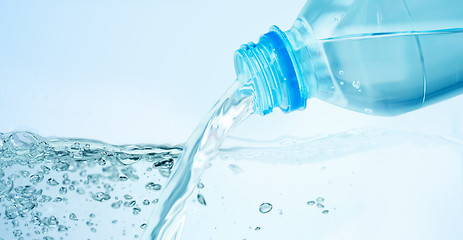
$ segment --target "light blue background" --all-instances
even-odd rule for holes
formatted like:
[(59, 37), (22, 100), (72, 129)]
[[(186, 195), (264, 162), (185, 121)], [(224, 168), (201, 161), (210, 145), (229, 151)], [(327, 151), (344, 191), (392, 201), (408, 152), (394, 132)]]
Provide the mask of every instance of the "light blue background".
[[(283, 1), (246, 0), (228, 1), (201, 0), (197, 1), (0, 1), (0, 115), (0, 132), (19, 130), (30, 130), (45, 136), (58, 136), (92, 138), (114, 143), (183, 143), (197, 124), (235, 78), (233, 62), (233, 53), (241, 44), (256, 40), (274, 24), (288, 30), (304, 4), (305, 0)], [(459, 110), (463, 101), (462, 96), (403, 116), (392, 118), (373, 117), (344, 110), (316, 100), (310, 100), (306, 111), (285, 115), (278, 113), (264, 118), (255, 117), (245, 123), (234, 132), (236, 136), (261, 139), (268, 139), (283, 135), (293, 135), (304, 137), (366, 127), (396, 128), (455, 137), (461, 136), (463, 117)]]

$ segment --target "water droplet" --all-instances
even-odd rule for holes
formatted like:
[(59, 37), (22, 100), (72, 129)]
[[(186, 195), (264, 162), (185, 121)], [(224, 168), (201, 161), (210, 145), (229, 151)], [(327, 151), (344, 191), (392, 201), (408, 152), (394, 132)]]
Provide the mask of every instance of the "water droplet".
[(68, 230), (68, 227), (67, 227), (63, 225), (59, 225), (58, 227), (58, 231), (60, 232), (64, 232)]
[(344, 75), (344, 71), (343, 70), (339, 70), (338, 74), (341, 76)]
[(261, 227), (257, 227), (253, 230), (257, 231), (261, 230)]
[(88, 216), (91, 218), (95, 218), (95, 214), (93, 213), (92, 213)]
[(264, 214), (265, 214), (271, 211), (273, 207), (272, 204), (268, 203), (262, 203), (259, 208), (259, 211)]
[(151, 202), (147, 199), (146, 199), (143, 201), (143, 205), (149, 205), (150, 203)]
[(42, 181), (44, 177), (42, 173), (41, 175), (40, 171), (39, 173), (32, 175), (29, 177), (29, 181), (32, 183), (38, 183)]
[(111, 207), (115, 209), (121, 208), (120, 207), (122, 203), (122, 200), (118, 200), (120, 201), (117, 201), (111, 204)]
[[(81, 188), (77, 188), (76, 192), (81, 195), (85, 194), (85, 190)], [(71, 189), (71, 188), (72, 187), (68, 188)]]
[(319, 197), (316, 199), (317, 203), (322, 203), (326, 200), (322, 197)]
[(147, 225), (148, 224), (144, 223), (140, 225), (141, 230), (142, 229), (146, 229)]
[(141, 211), (141, 209), (139, 208), (133, 208), (133, 213), (134, 215), (138, 215)]
[(47, 180), (47, 184), (51, 186), (56, 186), (60, 184), (55, 180), (56, 179), (51, 178), (50, 178)]
[(19, 172), (21, 176), (22, 176), (26, 178), (30, 176), (30, 172), (24, 170)]
[(359, 89), (360, 87), (360, 82), (356, 80), (352, 82), (352, 86), (356, 89)]
[(62, 187), (59, 189), (59, 193), (62, 194), (66, 194), (67, 192), (67, 188), (66, 187)]
[(111, 197), (110, 195), (103, 192), (98, 192), (95, 194), (91, 194), (92, 199), (94, 199), (96, 201), (102, 202), (110, 199)]
[(12, 134), (11, 134), (9, 138), (8, 139), (8, 143), (12, 150), (17, 152), (15, 153), (19, 154), (26, 154), (28, 153), (36, 147), (38, 143), (38, 138), (34, 135), (32, 133), (26, 132), (16, 132)]
[(233, 164), (229, 164), (229, 168), (233, 171), (234, 174), (238, 174), (243, 172), (243, 170), (237, 165)]
[(71, 166), (67, 163), (62, 161), (58, 161), (56, 162), (52, 165), (52, 169), (54, 169), (54, 170), (59, 172), (62, 171), (67, 171), (70, 167)]
[(5, 208), (5, 216), (9, 219), (14, 219), (19, 216), (19, 213), (17, 207), (13, 205), (10, 205)]
[(317, 203), (317, 207), (320, 208), (324, 208), (324, 205), (320, 203)]
[(126, 207), (132, 207), (136, 205), (136, 201), (134, 200), (130, 201), (129, 203), (129, 201), (125, 202), (124, 205)]
[(46, 226), (50, 227), (54, 227), (58, 226), (59, 222), (55, 216), (51, 216), (48, 218), (44, 218), (44, 220), (43, 221)]
[(97, 230), (96, 229), (92, 227), (91, 230), (91, 231), (95, 233)]
[(69, 219), (74, 221), (78, 221), (78, 219), (75, 213), (71, 213), (69, 216)]
[(43, 170), (44, 174), (49, 174), (51, 169), (44, 165), (42, 165), (41, 168)]
[(128, 194), (125, 194), (124, 197), (126, 200), (130, 200), (134, 198), (130, 195)]
[(198, 189), (203, 189), (204, 188), (204, 184), (201, 182), (199, 182), (197, 186)]
[(197, 199), (200, 204), (201, 204), (205, 206), (207, 206), (207, 204), (203, 195), (199, 193), (198, 192)]
[(310, 206), (311, 206), (315, 205), (315, 201), (308, 201), (306, 204)]
[(113, 220), (112, 223), (112, 224), (116, 224), (117, 222), (117, 220)]
[(329, 212), (329, 210), (326, 210), (322, 211), (322, 214), (328, 214)]
[(342, 86), (345, 84), (344, 81), (340, 81), (339, 84)]
[(155, 184), (154, 182), (150, 182), (146, 184), (145, 187), (146, 190), (158, 191), (161, 190), (162, 186), (159, 184)]
[(22, 235), (22, 231), (20, 230), (15, 230), (14, 229), (13, 234), (15, 237), (20, 237)]

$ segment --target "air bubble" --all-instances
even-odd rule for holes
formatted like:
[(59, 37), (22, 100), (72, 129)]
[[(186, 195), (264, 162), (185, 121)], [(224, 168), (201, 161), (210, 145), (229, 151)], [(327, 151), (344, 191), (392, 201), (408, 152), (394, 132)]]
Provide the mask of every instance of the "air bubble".
[(197, 199), (199, 203), (205, 206), (207, 206), (207, 204), (203, 195), (199, 193), (197, 195)]
[(259, 211), (264, 214), (265, 214), (271, 211), (273, 207), (272, 204), (268, 203), (262, 203), (259, 208)]
[(159, 184), (155, 184), (154, 182), (150, 182), (146, 184), (145, 187), (146, 190), (157, 191), (161, 190), (162, 186)]

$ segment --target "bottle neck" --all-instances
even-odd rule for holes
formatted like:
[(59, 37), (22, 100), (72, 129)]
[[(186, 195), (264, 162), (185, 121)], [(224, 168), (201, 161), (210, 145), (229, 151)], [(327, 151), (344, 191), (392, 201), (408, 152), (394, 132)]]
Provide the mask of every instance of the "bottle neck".
[(284, 112), (290, 112), (300, 109), (305, 109), (308, 96), (308, 85), (303, 82), (302, 72), (297, 61), (294, 49), (295, 43), (291, 40), (295, 39), (294, 32), (291, 30), (287, 32), (283, 32), (274, 25), (269, 32), (261, 36), (257, 44), (251, 42), (242, 46), (235, 54), (235, 69), (239, 79), (245, 79), (249, 81), (253, 88), (255, 93), (255, 109), (258, 114), (265, 115), (272, 112), (275, 107), (279, 108)]

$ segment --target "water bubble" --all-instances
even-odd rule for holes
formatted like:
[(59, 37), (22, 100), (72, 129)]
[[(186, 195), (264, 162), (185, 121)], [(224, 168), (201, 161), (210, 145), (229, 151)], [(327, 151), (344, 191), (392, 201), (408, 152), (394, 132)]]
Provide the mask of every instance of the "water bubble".
[(34, 149), (35, 147), (38, 143), (38, 138), (34, 135), (32, 133), (26, 132), (16, 132), (12, 134), (11, 134), (9, 138), (8, 139), (8, 143), (12, 150), (16, 151), (17, 154), (26, 154), (30, 152), (30, 150)]
[(229, 168), (233, 171), (234, 174), (238, 174), (243, 172), (243, 170), (237, 165), (233, 164), (229, 164)]
[(273, 207), (272, 204), (268, 203), (262, 203), (259, 208), (259, 211), (264, 214), (265, 214), (271, 211)]
[(46, 226), (50, 227), (54, 227), (58, 226), (59, 222), (55, 216), (51, 216), (48, 218), (44, 218), (44, 220), (43, 221)]
[(317, 203), (322, 203), (326, 200), (322, 197), (319, 197), (316, 199)]
[(360, 82), (356, 80), (352, 82), (352, 86), (356, 89), (359, 89), (360, 87)]
[(19, 172), (21, 176), (24, 176), (22, 177), (26, 178), (30, 176), (30, 172), (25, 170), (23, 170)]
[(71, 213), (69, 216), (69, 219), (74, 221), (78, 221), (78, 219), (75, 213)]
[(204, 197), (201, 193), (198, 193), (197, 198), (198, 202), (203, 205), (206, 206), (207, 206), (207, 204)]
[(155, 184), (154, 182), (150, 182), (146, 184), (145, 187), (146, 190), (158, 191), (161, 190), (162, 186), (159, 184)]
[(124, 206), (127, 207), (132, 207), (136, 205), (136, 201), (134, 200), (132, 201), (128, 202), (130, 201), (124, 202)]
[(54, 202), (60, 202), (64, 200), (64, 199), (60, 197), (56, 197), (53, 201)]
[(204, 188), (204, 184), (201, 182), (199, 182), (197, 186), (198, 189), (203, 189)]
[(140, 225), (141, 230), (142, 229), (146, 229), (147, 225), (148, 224), (144, 223)]
[(76, 142), (72, 144), (70, 148), (73, 150), (80, 150), (80, 143), (78, 142)]
[(122, 203), (122, 200), (118, 200), (120, 201), (117, 201), (111, 204), (111, 207), (115, 209), (121, 208), (120, 207)]
[(14, 236), (17, 237), (21, 236), (22, 235), (22, 231), (20, 230), (14, 230), (13, 233)]
[(88, 151), (90, 150), (90, 143), (89, 145), (88, 143), (84, 145), (83, 150)]
[(315, 205), (315, 201), (309, 201), (308, 200), (307, 205), (311, 206)]
[(146, 199), (143, 201), (143, 205), (149, 205), (150, 203), (151, 202), (147, 199)]
[(18, 227), (19, 226), (19, 222), (17, 220), (13, 220), (12, 223), (13, 227)]
[(112, 224), (116, 224), (117, 222), (117, 220), (112, 220)]
[(92, 227), (90, 230), (95, 233), (97, 230), (96, 229)]
[(320, 208), (324, 208), (325, 206), (323, 204), (319, 203), (317, 203), (317, 207)]
[(342, 86), (345, 84), (344, 81), (340, 81), (339, 84)]
[(66, 187), (62, 187), (59, 189), (59, 193), (62, 194), (66, 194), (68, 190), (67, 189)]
[(68, 163), (62, 161), (58, 161), (56, 162), (52, 165), (52, 169), (59, 172), (62, 171), (67, 171), (70, 167), (69, 163)]
[(51, 169), (44, 165), (42, 165), (41, 168), (43, 170), (44, 174), (49, 174), (49, 173)]
[(94, 199), (96, 201), (102, 202), (110, 199), (111, 197), (111, 196), (103, 192), (98, 192), (95, 194), (91, 194), (92, 199)]
[(56, 186), (60, 184), (55, 180), (56, 179), (51, 178), (50, 178), (47, 180), (47, 184), (51, 186)]
[(329, 210), (326, 210), (322, 211), (322, 214), (328, 214), (329, 212)]
[(39, 172), (39, 173), (32, 175), (29, 177), (29, 181), (32, 183), (38, 183), (42, 181), (44, 177), (44, 175), (43, 174)]
[(257, 227), (253, 230), (257, 231), (261, 230), (261, 227)]
[(138, 215), (141, 211), (141, 209), (139, 208), (133, 208), (133, 213), (134, 215)]
[(124, 182), (128, 180), (128, 177), (121, 175), (123, 176), (119, 176), (119, 180), (121, 181), (125, 181)]
[(64, 232), (68, 230), (68, 227), (67, 227), (63, 225), (59, 225), (58, 227), (58, 231), (60, 232)]
[(344, 71), (343, 70), (339, 70), (338, 74), (341, 76), (344, 75)]
[(125, 194), (124, 197), (124, 199), (129, 200), (133, 199), (133, 197), (131, 195), (127, 194)]
[[(77, 188), (76, 192), (81, 195), (85, 194), (85, 190), (81, 188)], [(71, 187), (70, 188), (71, 190)]]
[(94, 226), (94, 223), (90, 221), (87, 221), (86, 224), (88, 226)]
[(10, 205), (5, 208), (5, 216), (9, 219), (14, 219), (19, 216), (19, 213), (17, 207), (14, 205)]
[(92, 213), (88, 216), (91, 218), (95, 218), (95, 214), (93, 213)]

